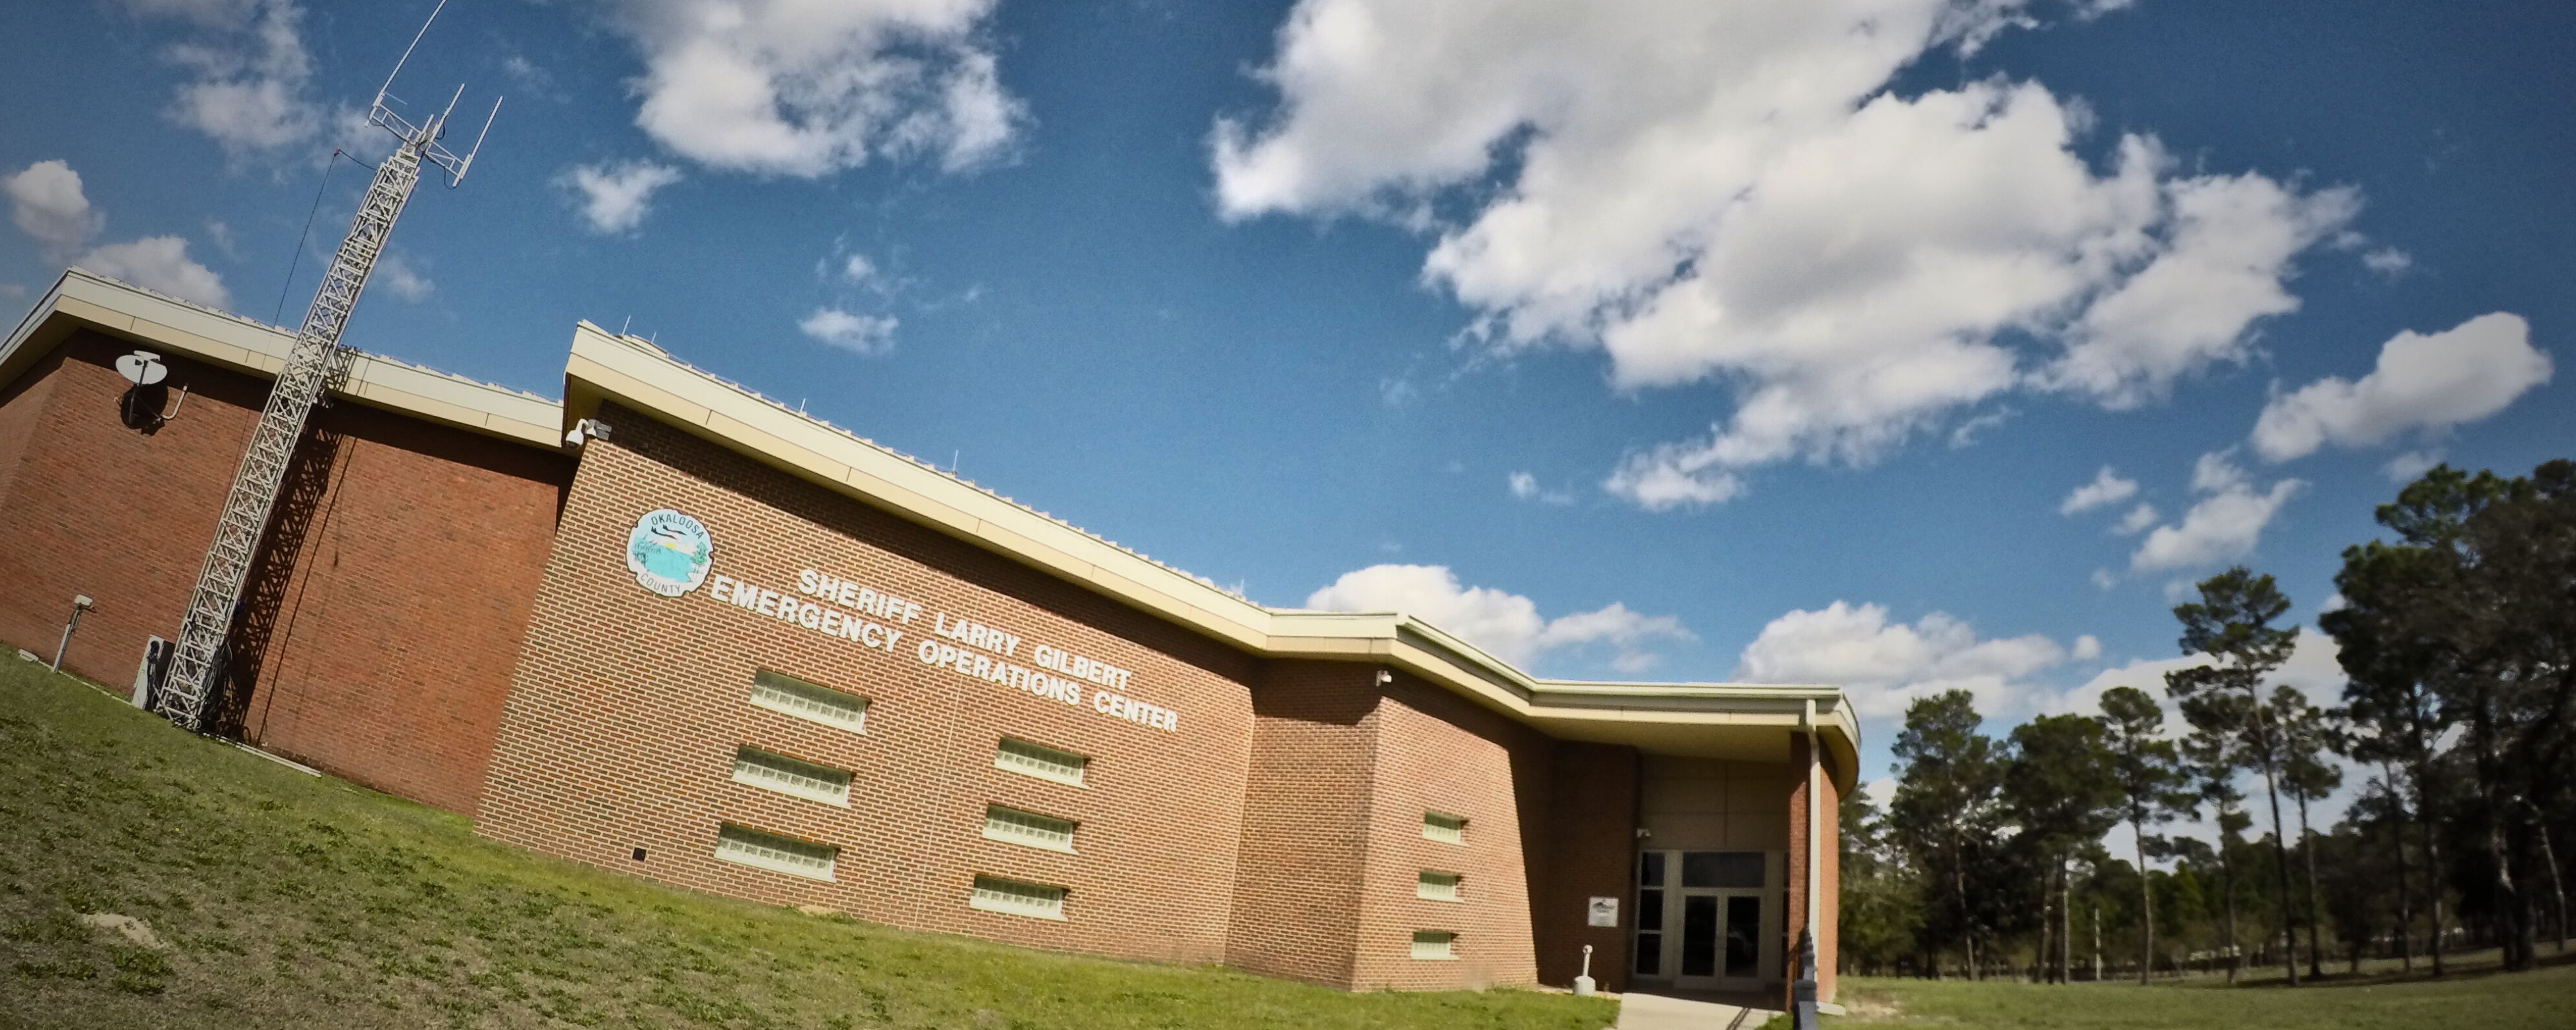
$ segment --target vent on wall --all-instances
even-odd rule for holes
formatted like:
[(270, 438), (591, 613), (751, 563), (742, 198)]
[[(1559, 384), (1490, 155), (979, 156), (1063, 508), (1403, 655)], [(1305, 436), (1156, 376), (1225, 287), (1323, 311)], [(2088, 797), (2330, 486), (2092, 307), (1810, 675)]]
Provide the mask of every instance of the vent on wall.
[(754, 674), (749, 700), (754, 705), (799, 718), (863, 733), (868, 702), (864, 698), (762, 669)]
[(847, 805), (853, 773), (807, 762), (744, 745), (738, 751), (732, 777), (735, 782), (835, 805)]
[(1463, 817), (1453, 816), (1435, 812), (1428, 812), (1424, 815), (1421, 835), (1426, 839), (1454, 844), (1463, 844), (1463, 836), (1468, 820)]
[(1463, 878), (1460, 874), (1429, 871), (1421, 871), (1418, 876), (1417, 897), (1422, 899), (1453, 902), (1463, 900), (1460, 891)]
[(985, 838), (1071, 853), (1074, 849), (1073, 837), (1076, 826), (1074, 822), (998, 805), (989, 806), (983, 832)]
[(1412, 936), (1411, 949), (1411, 958), (1419, 960), (1448, 960), (1456, 958), (1455, 945), (1456, 933), (1443, 931), (1415, 931)]
[(1076, 786), (1083, 785), (1088, 759), (1083, 756), (1012, 738), (1002, 738), (999, 743), (995, 760), (996, 768)]
[(818, 880), (833, 880), (838, 847), (786, 837), (728, 823), (721, 826), (713, 854), (722, 860)]
[(1063, 888), (1034, 884), (978, 874), (974, 879), (969, 907), (980, 910), (1052, 920), (1064, 920), (1063, 905), (1067, 891)]

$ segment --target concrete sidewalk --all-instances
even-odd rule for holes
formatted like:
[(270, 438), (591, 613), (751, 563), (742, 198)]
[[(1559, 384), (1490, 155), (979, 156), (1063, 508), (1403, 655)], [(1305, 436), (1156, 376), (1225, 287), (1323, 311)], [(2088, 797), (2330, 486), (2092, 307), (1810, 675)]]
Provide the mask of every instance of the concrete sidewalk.
[(1722, 1003), (1631, 992), (1623, 995), (1616, 1030), (1752, 1030), (1776, 1015), (1778, 1011)]

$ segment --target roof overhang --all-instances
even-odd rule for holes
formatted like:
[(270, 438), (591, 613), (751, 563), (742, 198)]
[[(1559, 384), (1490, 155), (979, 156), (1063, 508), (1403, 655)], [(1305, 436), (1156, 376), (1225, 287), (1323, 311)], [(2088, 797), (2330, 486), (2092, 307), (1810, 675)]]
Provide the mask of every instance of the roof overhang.
[[(295, 333), (172, 298), (73, 267), (65, 272), (0, 345), (0, 388), (14, 382), (77, 330), (89, 329), (132, 342), (141, 348), (185, 357), (272, 381), (282, 369), (295, 341)], [(360, 351), (335, 395), (369, 406), (542, 449), (563, 450), (561, 406), (554, 401)]]
[(1786, 761), (1791, 737), (1812, 726), (1835, 761), (1837, 784), (1846, 792), (1856, 784), (1859, 729), (1839, 687), (1705, 683), (1621, 683), (1542, 680), (1409, 614), (1320, 612), (1268, 608), (945, 472), (678, 361), (646, 341), (578, 323), (566, 371), (564, 427), (595, 414), (609, 400), (649, 415), (739, 454), (1263, 656), (1370, 661), (1404, 669), (1558, 738), (1635, 746), (1653, 753)]

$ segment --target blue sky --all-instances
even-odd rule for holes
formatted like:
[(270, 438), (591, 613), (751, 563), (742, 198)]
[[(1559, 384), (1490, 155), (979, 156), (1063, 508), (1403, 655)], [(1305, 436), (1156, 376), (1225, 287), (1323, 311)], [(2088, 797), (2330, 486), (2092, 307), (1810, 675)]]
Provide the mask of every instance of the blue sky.
[[(2400, 471), (2436, 459), (2518, 473), (2569, 450), (2576, 410), (2566, 399), (2576, 168), (2576, 10), (2563, 5), (1856, 0), (1791, 6), (1645, 0), (1596, 5), (1347, 0), (1268, 4), (454, 0), (394, 90), (417, 113), (466, 82), (460, 114), (509, 98), (462, 189), (423, 187), (347, 337), (355, 345), (553, 396), (575, 318), (651, 336), (676, 355), (1272, 605), (1406, 606), (1551, 676), (1838, 681), (1861, 706), (1875, 779), (1905, 698), (1951, 685), (1975, 688), (1998, 729), (2035, 711), (2078, 710), (2110, 682), (2150, 686), (2175, 653), (2169, 591), (2237, 560), (2277, 574), (2309, 620)], [(0, 20), (0, 157), (15, 228), (0, 230), (0, 303), (27, 305), (72, 261), (270, 320), (297, 318), (364, 178), (331, 150), (382, 151), (347, 115), (370, 96), (427, 6), (279, 0), (103, 0), (10, 7)], [(2292, 678), (2322, 695), (2340, 686), (2321, 641)], [(294, 281), (286, 273), (318, 186), (322, 215)]]

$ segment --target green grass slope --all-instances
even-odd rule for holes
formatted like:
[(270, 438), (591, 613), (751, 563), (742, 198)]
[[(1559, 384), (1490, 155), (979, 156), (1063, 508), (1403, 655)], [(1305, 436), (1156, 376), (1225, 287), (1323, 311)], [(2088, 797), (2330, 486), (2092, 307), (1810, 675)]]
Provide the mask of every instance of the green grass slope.
[[(1614, 1002), (1526, 991), (1356, 995), (1213, 969), (1113, 962), (930, 935), (681, 892), (515, 851), (474, 837), (464, 819), (268, 762), (228, 746), (188, 735), (74, 680), (0, 656), (0, 951), (0, 1026), (51, 1027), (777, 1027), (1102, 1028), (1212, 1027), (1598, 1029), (1615, 1020)], [(101, 912), (140, 918), (160, 940), (154, 949), (82, 921)]]
[(2393, 974), (2336, 975), (2292, 990), (2277, 979), (2252, 978), (2233, 988), (2221, 978), (2197, 978), (2142, 987), (2130, 982), (2052, 986), (2026, 983), (1844, 978), (1841, 993), (1851, 1015), (1823, 1020), (1826, 1030), (1917, 1027), (2092, 1030), (2188, 1030), (2259, 1027), (2269, 1030), (2406, 1030), (2450, 1026), (2497, 1030), (2562, 1030), (2576, 1026), (2576, 963), (2544, 951), (2544, 968), (2527, 974), (2502, 974), (2496, 970), (2495, 952), (2456, 957), (2451, 975), (2438, 980)]

